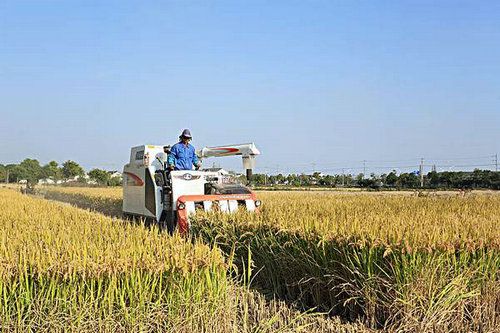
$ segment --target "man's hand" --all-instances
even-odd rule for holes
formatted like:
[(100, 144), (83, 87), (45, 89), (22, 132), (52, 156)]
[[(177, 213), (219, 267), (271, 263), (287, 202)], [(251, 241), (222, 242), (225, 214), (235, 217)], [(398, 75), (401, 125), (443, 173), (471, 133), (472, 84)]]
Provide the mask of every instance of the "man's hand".
[(195, 169), (195, 170), (199, 170), (201, 167), (201, 163), (200, 162), (196, 164)]
[(169, 165), (168, 168), (171, 172), (172, 171), (175, 169), (174, 165)]

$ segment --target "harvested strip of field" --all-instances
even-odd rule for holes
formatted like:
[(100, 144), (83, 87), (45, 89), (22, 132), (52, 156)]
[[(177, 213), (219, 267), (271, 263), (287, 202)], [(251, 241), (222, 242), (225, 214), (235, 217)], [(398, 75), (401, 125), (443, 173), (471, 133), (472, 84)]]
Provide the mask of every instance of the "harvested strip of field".
[(106, 216), (121, 217), (122, 215), (122, 192), (121, 188), (88, 188), (80, 187), (76, 188), (66, 187), (60, 187), (55, 189), (51, 188), (39, 190), (45, 198), (58, 201), (66, 202), (76, 206), (94, 211), (103, 212)]
[(198, 243), (192, 243), (178, 237), (173, 237), (126, 222), (75, 208), (24, 196), (11, 190), (0, 190), (0, 331), (93, 332), (256, 332), (336, 332), (355, 333), (368, 332), (363, 326), (343, 324), (338, 320), (328, 320), (291, 310), (287, 305), (279, 301), (267, 302), (262, 296), (235, 285), (227, 275), (228, 268), (219, 251)]

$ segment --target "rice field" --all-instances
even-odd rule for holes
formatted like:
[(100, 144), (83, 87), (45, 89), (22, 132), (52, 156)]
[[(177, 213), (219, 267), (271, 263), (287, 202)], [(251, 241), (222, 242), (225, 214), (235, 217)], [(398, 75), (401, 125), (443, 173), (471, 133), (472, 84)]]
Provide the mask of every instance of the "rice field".
[(255, 278), (255, 284), (283, 298), (301, 302), (304, 308), (315, 307), (343, 318), (363, 320), (367, 326), (392, 331), (427, 332), (497, 332), (500, 326), (500, 194), (428, 196), (312, 193), (259, 193), (264, 205), (259, 215), (241, 214), (232, 215), (210, 214), (198, 217), (195, 232), (206, 240), (216, 242), (222, 248), (240, 248), (240, 258), (248, 247), (252, 250), (254, 267), (259, 271)]
[[(5, 330), (30, 330), (37, 331), (54, 322), (62, 329), (77, 330), (93, 327), (116, 329), (115, 323), (121, 323), (125, 331), (132, 327), (145, 328), (149, 325), (175, 325), (175, 319), (185, 319), (194, 329), (203, 324), (203, 318), (183, 317), (183, 313), (193, 306), (200, 307), (208, 314), (218, 313), (220, 306), (219, 302), (227, 287), (225, 277), (227, 269), (220, 252), (205, 245), (188, 243), (177, 237), (166, 237), (154, 231), (124, 223), (115, 223), (110, 217), (27, 197), (2, 189), (0, 195), (0, 259), (0, 309), (1, 327)], [(165, 316), (163, 323), (153, 320), (148, 323), (140, 317), (147, 314), (153, 319), (157, 316)]]
[[(215, 267), (229, 275), (251, 276), (252, 287), (269, 297), (292, 303), (303, 309), (314, 309), (331, 315), (332, 320), (362, 321), (367, 328), (391, 332), (498, 332), (500, 325), (500, 195), (494, 193), (458, 195), (416, 196), (406, 194), (376, 195), (358, 193), (258, 192), (264, 204), (259, 215), (241, 213), (226, 215), (213, 213), (198, 215), (194, 224), (192, 247), (204, 247), (206, 251), (221, 251), (223, 257)], [(45, 197), (63, 201), (113, 215), (121, 207), (121, 189), (58, 188), (47, 192)], [(175, 237), (169, 241), (183, 242)], [(206, 249), (202, 242), (211, 246)], [(215, 253), (207, 252), (217, 258)]]
[(196, 240), (188, 241), (178, 236), (172, 236), (129, 222), (43, 199), (24, 196), (11, 190), (0, 189), (0, 331), (11, 332), (217, 332), (367, 332), (362, 326), (343, 324), (338, 320), (325, 320), (313, 314), (304, 314), (292, 309), (283, 302), (267, 300), (230, 276), (232, 264), (218, 248), (210, 247)]

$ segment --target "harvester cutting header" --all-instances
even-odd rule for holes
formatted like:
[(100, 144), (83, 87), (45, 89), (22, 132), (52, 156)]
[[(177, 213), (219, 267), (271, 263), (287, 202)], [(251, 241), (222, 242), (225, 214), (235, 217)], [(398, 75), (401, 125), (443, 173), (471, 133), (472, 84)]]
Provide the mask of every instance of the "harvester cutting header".
[(143, 218), (149, 223), (157, 223), (161, 227), (166, 226), (169, 232), (173, 232), (177, 227), (181, 234), (188, 233), (190, 225), (189, 216), (199, 209), (206, 211), (217, 210), (229, 213), (242, 209), (249, 211), (256, 211), (261, 203), (249, 188), (237, 182), (235, 178), (220, 172), (203, 170), (197, 170), (201, 165), (201, 160), (210, 157), (221, 157), (238, 155), (242, 157), (243, 167), (246, 171), (247, 180), (250, 180), (255, 164), (255, 157), (261, 153), (253, 143), (207, 147), (197, 150), (193, 159), (193, 165), (182, 165), (182, 161), (176, 163), (175, 158), (184, 157), (195, 149), (187, 143), (185, 147), (175, 147), (179, 144), (173, 146), (147, 145), (136, 146), (131, 149), (130, 162), (124, 166), (123, 197), (123, 214)]

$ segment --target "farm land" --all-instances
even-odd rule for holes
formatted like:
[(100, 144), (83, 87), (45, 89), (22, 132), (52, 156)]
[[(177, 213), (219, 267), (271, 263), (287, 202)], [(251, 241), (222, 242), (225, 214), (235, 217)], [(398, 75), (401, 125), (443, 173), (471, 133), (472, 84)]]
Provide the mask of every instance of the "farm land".
[(238, 213), (226, 215), (215, 212), (197, 214), (192, 220), (192, 231), (188, 239), (168, 235), (135, 222), (121, 220), (121, 188), (45, 188), (39, 197), (24, 196), (11, 189), (0, 189), (0, 238), (0, 320), (3, 331), (61, 331), (270, 332), (465, 332), (497, 332), (500, 325), (500, 196), (494, 192), (419, 194), (390, 194), (315, 192), (256, 192), (264, 204), (259, 214)]

